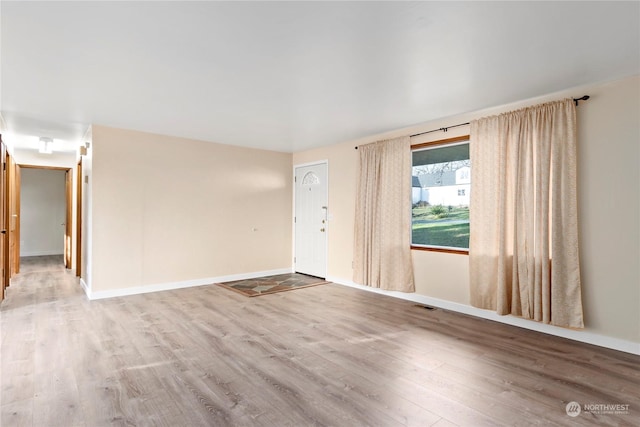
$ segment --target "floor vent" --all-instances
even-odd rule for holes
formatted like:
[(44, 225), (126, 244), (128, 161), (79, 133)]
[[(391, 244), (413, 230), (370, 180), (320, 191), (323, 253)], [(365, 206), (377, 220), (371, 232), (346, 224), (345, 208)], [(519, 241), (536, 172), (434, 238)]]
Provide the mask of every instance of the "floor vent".
[(416, 304), (415, 307), (419, 307), (430, 311), (435, 310), (436, 310), (436, 307), (427, 306), (419, 304)]

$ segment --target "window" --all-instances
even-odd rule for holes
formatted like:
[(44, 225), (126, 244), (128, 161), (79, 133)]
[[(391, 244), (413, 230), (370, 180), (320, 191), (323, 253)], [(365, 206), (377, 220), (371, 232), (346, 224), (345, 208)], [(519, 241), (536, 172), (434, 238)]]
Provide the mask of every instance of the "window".
[(467, 136), (413, 146), (412, 149), (412, 248), (438, 250), (467, 253), (469, 245), (469, 210), (471, 175), (471, 165), (469, 157), (469, 137)]

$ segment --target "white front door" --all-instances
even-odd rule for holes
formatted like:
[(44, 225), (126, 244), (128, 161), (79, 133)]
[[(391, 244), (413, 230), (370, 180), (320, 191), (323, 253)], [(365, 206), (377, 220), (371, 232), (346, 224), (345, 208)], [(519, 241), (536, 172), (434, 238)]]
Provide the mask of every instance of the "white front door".
[(326, 277), (326, 251), (327, 221), (327, 163), (298, 167), (295, 167), (295, 271), (301, 273), (324, 278)]

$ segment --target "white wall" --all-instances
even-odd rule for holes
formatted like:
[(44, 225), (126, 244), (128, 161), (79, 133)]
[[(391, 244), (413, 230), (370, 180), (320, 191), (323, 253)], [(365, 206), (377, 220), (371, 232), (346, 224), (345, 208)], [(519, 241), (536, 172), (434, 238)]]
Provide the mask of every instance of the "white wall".
[[(18, 149), (14, 148), (10, 151), (14, 157), (16, 164), (23, 165), (28, 165), (50, 167), (55, 167), (74, 168), (77, 164), (76, 160), (77, 154), (73, 152), (56, 152), (49, 154), (42, 154), (35, 150)], [(11, 145), (11, 140), (7, 142)]]
[[(329, 242), (328, 277), (336, 282), (352, 284), (353, 237), (355, 184), (357, 165), (356, 145), (463, 123), (473, 119), (509, 111), (543, 102), (588, 94), (592, 98), (578, 106), (578, 132), (579, 206), (581, 265), (585, 319), (585, 331), (571, 331), (505, 316), (495, 316), (498, 321), (523, 323), (526, 327), (625, 350), (640, 353), (640, 220), (640, 179), (639, 174), (640, 142), (640, 75), (623, 80), (571, 89), (516, 103), (424, 123), (418, 126), (294, 154), (293, 164), (329, 159), (329, 204), (335, 219), (329, 226)], [(413, 251), (416, 292), (413, 296), (462, 311), (485, 315), (469, 305), (469, 284), (468, 257), (464, 255), (422, 251)], [(437, 132), (412, 139), (414, 144), (468, 134), (468, 127), (459, 127), (445, 134)]]
[[(440, 186), (428, 187), (422, 189), (422, 201), (426, 201), (431, 205), (456, 206), (469, 206), (470, 202), (470, 184), (458, 184), (460, 185)], [(459, 195), (459, 190), (464, 190), (464, 195)]]
[(21, 213), (20, 256), (58, 255), (64, 253), (64, 239), (66, 216), (66, 210), (65, 171), (44, 169), (21, 168)]

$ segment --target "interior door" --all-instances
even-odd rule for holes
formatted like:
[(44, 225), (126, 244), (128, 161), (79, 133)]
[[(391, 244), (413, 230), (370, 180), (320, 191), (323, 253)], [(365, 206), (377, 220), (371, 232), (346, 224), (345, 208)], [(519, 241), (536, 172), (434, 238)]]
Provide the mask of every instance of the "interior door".
[(9, 276), (8, 265), (7, 238), (7, 206), (8, 206), (6, 198), (7, 192), (6, 165), (7, 156), (6, 152), (6, 148), (0, 136), (0, 221), (0, 290), (0, 300), (3, 300), (5, 296), (5, 290), (8, 284)]
[(20, 260), (19, 254), (20, 250), (19, 240), (20, 242), (19, 223), (20, 219), (19, 215), (20, 211), (20, 169), (16, 164), (13, 156), (7, 156), (7, 188), (8, 193), (6, 199), (9, 204), (7, 211), (8, 238), (9, 264), (9, 279), (19, 272)]
[(14, 163), (13, 169), (15, 176), (11, 190), (11, 195), (10, 200), (12, 200), (14, 213), (12, 215), (14, 220), (12, 224), (13, 230), (12, 239), (12, 252), (11, 257), (13, 260), (11, 267), (11, 277), (20, 272), (20, 199), (21, 177), (21, 168)]
[(328, 210), (327, 205), (327, 163), (316, 164), (316, 165), (297, 167), (295, 171), (295, 271), (301, 273), (324, 278), (326, 277), (326, 240), (328, 226), (327, 219)]
[(72, 266), (72, 229), (72, 188), (72, 169), (67, 170), (65, 175), (66, 189), (66, 214), (64, 226), (65, 226), (64, 243), (64, 260), (65, 268), (70, 269)]

